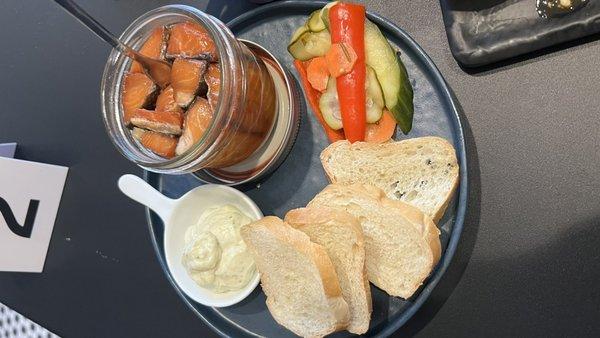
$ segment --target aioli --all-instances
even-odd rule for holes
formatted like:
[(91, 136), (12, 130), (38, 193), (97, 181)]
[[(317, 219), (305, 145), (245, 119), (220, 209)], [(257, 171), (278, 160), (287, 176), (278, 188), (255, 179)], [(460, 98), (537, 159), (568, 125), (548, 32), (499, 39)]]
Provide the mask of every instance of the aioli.
[(185, 247), (182, 262), (191, 278), (200, 286), (210, 289), (217, 293), (222, 293), (241, 289), (248, 284), (256, 270), (254, 262), (240, 234), (241, 226), (250, 223), (251, 219), (234, 206), (226, 205), (225, 206), (210, 208), (201, 214), (196, 225), (190, 226), (185, 233)]

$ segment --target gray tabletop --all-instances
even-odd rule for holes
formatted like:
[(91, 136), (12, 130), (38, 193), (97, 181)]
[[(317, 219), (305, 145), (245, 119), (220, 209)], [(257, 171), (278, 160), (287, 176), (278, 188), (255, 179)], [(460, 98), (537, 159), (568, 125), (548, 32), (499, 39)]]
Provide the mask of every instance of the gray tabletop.
[[(550, 53), (478, 73), (468, 73), (459, 68), (449, 52), (439, 5), (436, 1), (379, 1), (367, 1), (369, 8), (389, 18), (412, 35), (436, 63), (461, 104), (469, 154), (471, 196), (465, 228), (455, 259), (426, 304), (397, 334), (424, 336), (600, 336), (600, 288), (596, 285), (600, 277), (600, 232), (596, 229), (600, 224), (600, 94), (600, 43), (595, 38), (557, 48)], [(18, 158), (70, 166), (70, 170), (43, 274), (0, 273), (0, 301), (65, 337), (156, 337), (215, 336), (183, 303), (168, 283), (154, 255), (142, 207), (117, 192), (116, 181), (121, 174), (142, 172), (119, 155), (104, 132), (100, 116), (99, 85), (102, 71), (109, 49), (49, 1), (0, 1), (0, 75), (0, 142), (19, 141)], [(79, 0), (81, 4), (114, 31), (121, 31), (137, 16), (168, 1)], [(226, 21), (253, 7), (244, 1), (202, 1), (177, 1), (192, 4)]]

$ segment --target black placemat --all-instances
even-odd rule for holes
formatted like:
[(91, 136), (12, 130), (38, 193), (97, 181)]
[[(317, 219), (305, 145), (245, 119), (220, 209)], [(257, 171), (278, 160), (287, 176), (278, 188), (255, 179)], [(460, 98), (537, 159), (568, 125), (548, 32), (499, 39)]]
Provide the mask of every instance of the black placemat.
[(579, 38), (600, 32), (600, 0), (589, 0), (586, 6), (576, 11), (558, 18), (543, 18), (538, 15), (535, 0), (485, 0), (477, 1), (455, 0), (440, 0), (445, 26), (451, 51), (456, 60), (464, 67), (477, 67), (489, 64)]

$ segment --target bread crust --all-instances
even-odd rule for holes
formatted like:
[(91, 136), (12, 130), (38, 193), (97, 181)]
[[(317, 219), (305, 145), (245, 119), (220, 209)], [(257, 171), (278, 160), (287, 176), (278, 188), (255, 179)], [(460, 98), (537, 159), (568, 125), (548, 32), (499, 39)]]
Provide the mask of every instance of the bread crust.
[(423, 213), (417, 208), (399, 200), (393, 200), (386, 197), (384, 192), (380, 190), (383, 195), (381, 199), (382, 204), (394, 207), (402, 211), (406, 218), (410, 220), (415, 226), (421, 229), (421, 231), (424, 235), (424, 237), (432, 251), (433, 266), (435, 266), (441, 257), (441, 243), (439, 239), (440, 232), (433, 220), (427, 215)]
[[(348, 306), (342, 296), (341, 288), (333, 264), (324, 248), (316, 243), (311, 242), (308, 236), (302, 232), (293, 228), (277, 217), (273, 216), (266, 216), (260, 220), (249, 224), (242, 227), (241, 232), (242, 237), (255, 257), (260, 256), (249, 239), (249, 233), (254, 228), (262, 227), (269, 231), (275, 238), (292, 246), (296, 251), (312, 260), (317, 268), (322, 282), (324, 292), (329, 302), (332, 313), (335, 319), (336, 324), (327, 330), (318, 334), (323, 336), (345, 328), (348, 324), (349, 320), (349, 313)], [(305, 336), (305, 332), (300, 332), (289, 327), (287, 327), (284, 318), (279, 318), (274, 314), (278, 312), (273, 310), (274, 304), (268, 293), (272, 291), (267, 288), (263, 287), (263, 290), (267, 296), (266, 304), (274, 319), (281, 325), (300, 336)], [(269, 279), (266, 274), (260, 273), (261, 281)]]
[(322, 206), (314, 201), (320, 196), (327, 196), (330, 194), (335, 194), (335, 190), (350, 191), (354, 194), (365, 194), (376, 201), (384, 207), (391, 207), (400, 211), (406, 219), (422, 237), (423, 241), (421, 244), (425, 244), (429, 249), (427, 253), (429, 265), (427, 267), (428, 274), (423, 276), (414, 285), (406, 286), (405, 292), (397, 293), (393, 290), (384, 286), (385, 279), (379, 280), (379, 275), (374, 275), (370, 277), (370, 281), (391, 295), (405, 298), (409, 298), (416, 291), (431, 272), (439, 260), (441, 255), (441, 244), (439, 238), (440, 233), (435, 224), (430, 218), (418, 209), (403, 202), (389, 199), (381, 189), (371, 186), (357, 183), (347, 185), (337, 184), (331, 184), (324, 189), (309, 203), (309, 207)]
[[(392, 146), (392, 147), (396, 147), (398, 143), (413, 143), (417, 142), (430, 143), (435, 143), (443, 147), (445, 151), (455, 154), (455, 149), (446, 139), (435, 136), (428, 136), (424, 137), (414, 138), (394, 142), (378, 143), (356, 142), (351, 144), (348, 140), (341, 140), (331, 144), (321, 152), (320, 157), (321, 162), (326, 175), (330, 183), (340, 183), (336, 177), (333, 170), (329, 165), (327, 159), (339, 148), (343, 146), (348, 146), (350, 150), (361, 149), (380, 149)], [(436, 224), (441, 218), (442, 218), (451, 199), (458, 186), (459, 180), (459, 175), (457, 175), (452, 179), (451, 187), (444, 196), (442, 202), (433, 214), (429, 215)], [(459, 172), (459, 165), (455, 155), (454, 154), (457, 167)]]
[[(360, 224), (356, 218), (347, 212), (340, 209), (325, 207), (318, 207), (293, 209), (287, 213), (285, 217), (285, 222), (291, 226), (301, 231), (310, 224), (323, 224), (332, 221), (343, 224), (355, 235), (357, 250), (362, 250), (362, 264), (360, 280), (362, 283), (361, 288), (362, 294), (358, 295), (353, 291), (354, 296), (357, 296), (363, 299), (358, 302), (366, 307), (360, 309), (350, 309), (351, 316), (350, 322), (346, 328), (350, 333), (361, 334), (368, 332), (372, 310), (371, 292), (366, 270), (366, 253), (364, 247), (364, 235)], [(353, 310), (360, 312), (366, 312), (367, 316), (356, 321), (352, 321), (352, 316)]]

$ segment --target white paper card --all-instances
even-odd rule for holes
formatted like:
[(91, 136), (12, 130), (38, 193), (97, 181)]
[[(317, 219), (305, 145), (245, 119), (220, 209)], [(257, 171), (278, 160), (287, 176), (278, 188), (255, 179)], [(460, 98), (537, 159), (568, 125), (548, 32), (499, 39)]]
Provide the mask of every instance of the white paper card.
[(67, 166), (65, 167), (0, 157), (0, 271), (42, 272), (56, 216), (59, 206), (68, 170)]
[(17, 144), (15, 143), (3, 143), (5, 144), (0, 144), (0, 157), (2, 157), (13, 158), (16, 150)]

